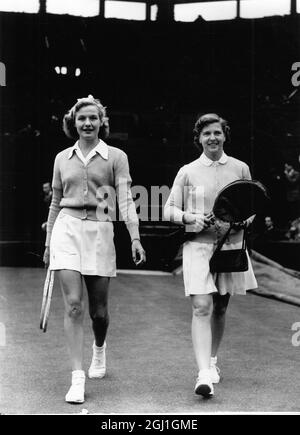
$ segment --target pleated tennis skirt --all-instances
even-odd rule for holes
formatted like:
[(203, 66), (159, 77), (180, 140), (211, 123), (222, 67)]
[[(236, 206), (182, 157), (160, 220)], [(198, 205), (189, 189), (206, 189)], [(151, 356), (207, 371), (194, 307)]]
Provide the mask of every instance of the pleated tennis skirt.
[(114, 242), (114, 231), (112, 222), (102, 222), (76, 218), (67, 214), (60, 212), (54, 224), (50, 244), (50, 270), (58, 270), (65, 269), (77, 271), (84, 275), (96, 275), (106, 277), (112, 277), (116, 276), (116, 256)]
[[(248, 262), (249, 266), (248, 270), (244, 272), (225, 273), (211, 274), (209, 267), (209, 261), (213, 254), (215, 247), (214, 243), (203, 243), (188, 241), (183, 245), (183, 275), (185, 292), (185, 296), (207, 294), (218, 292), (223, 296), (228, 293), (232, 295), (237, 294), (246, 294), (247, 290), (257, 288), (257, 282), (253, 270), (250, 258), (247, 251)], [(242, 241), (241, 243), (224, 244), (222, 250), (233, 249), (240, 249), (242, 245)]]

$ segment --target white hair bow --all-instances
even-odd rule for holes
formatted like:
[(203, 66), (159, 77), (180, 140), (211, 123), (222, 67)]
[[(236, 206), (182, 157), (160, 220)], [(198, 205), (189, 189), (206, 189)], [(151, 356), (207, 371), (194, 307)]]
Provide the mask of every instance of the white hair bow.
[(103, 115), (102, 118), (103, 124), (106, 126), (108, 126), (108, 117), (106, 117), (106, 107), (105, 107), (101, 104), (100, 100), (94, 98), (93, 95), (89, 94), (88, 97), (78, 98), (76, 103), (74, 104), (70, 110), (70, 113), (74, 116), (77, 104), (83, 101), (89, 101), (97, 106), (101, 109)]

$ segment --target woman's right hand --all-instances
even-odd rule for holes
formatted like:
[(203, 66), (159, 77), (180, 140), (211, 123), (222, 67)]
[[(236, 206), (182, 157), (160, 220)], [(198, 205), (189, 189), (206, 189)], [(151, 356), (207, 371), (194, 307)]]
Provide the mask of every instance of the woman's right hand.
[(47, 268), (49, 267), (50, 259), (50, 247), (46, 246), (43, 257), (43, 261), (46, 269)]
[(182, 220), (184, 224), (188, 225), (192, 225), (194, 226), (193, 230), (197, 233), (201, 232), (202, 230), (207, 228), (209, 227), (211, 223), (210, 221), (210, 217), (203, 214), (197, 213), (191, 213), (188, 212), (184, 213), (183, 218)]

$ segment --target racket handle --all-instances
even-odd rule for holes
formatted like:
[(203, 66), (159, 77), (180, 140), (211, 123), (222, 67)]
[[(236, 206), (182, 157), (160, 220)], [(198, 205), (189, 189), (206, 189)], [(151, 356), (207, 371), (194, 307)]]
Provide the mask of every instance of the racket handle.
[(50, 276), (50, 271), (48, 268), (47, 272), (43, 290), (43, 295), (41, 311), (40, 316), (40, 329), (43, 329), (43, 322), (47, 300), (48, 292), (49, 288)]
[(42, 329), (44, 333), (47, 329), (48, 317), (49, 317), (51, 301), (53, 289), (54, 279), (54, 271), (48, 269), (44, 288), (44, 293), (42, 309), (41, 314), (40, 325), (40, 329)]

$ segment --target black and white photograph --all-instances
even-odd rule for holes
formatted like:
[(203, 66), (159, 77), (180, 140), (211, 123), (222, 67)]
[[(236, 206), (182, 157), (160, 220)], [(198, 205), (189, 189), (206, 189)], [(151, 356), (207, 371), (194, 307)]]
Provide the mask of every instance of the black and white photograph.
[(93, 415), (98, 430), (127, 432), (179, 430), (186, 433), (201, 430), (203, 415), (300, 415), (300, 405), (300, 49), (300, 0), (0, 0), (0, 415)]

